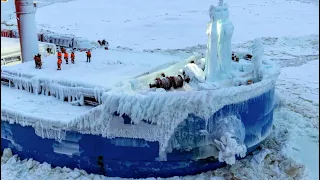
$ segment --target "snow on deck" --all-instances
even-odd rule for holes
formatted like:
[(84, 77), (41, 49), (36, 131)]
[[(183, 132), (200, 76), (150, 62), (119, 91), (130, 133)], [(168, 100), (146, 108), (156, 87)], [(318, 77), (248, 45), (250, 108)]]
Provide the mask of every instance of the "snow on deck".
[[(3, 58), (20, 55), (21, 54), (20, 47), (20, 42), (19, 38), (11, 38), (1, 37), (1, 58)], [(55, 46), (51, 43), (41, 42), (38, 42), (39, 48), (40, 53), (46, 52), (47, 45), (48, 46)]]
[(52, 97), (41, 95), (35, 95), (28, 92), (5, 86), (1, 86), (1, 110), (8, 109), (14, 110), (18, 113), (23, 114), (27, 116), (31, 116), (44, 119), (51, 121), (58, 121), (66, 123), (69, 122), (76, 117), (93, 108), (89, 106), (73, 106), (70, 104), (56, 99)]
[(55, 81), (64, 81), (64, 80), (95, 87), (101, 87), (108, 89), (118, 85), (122, 82), (152, 71), (159, 68), (161, 69), (181, 60), (182, 58), (178, 56), (166, 55), (162, 54), (138, 52), (128, 52), (111, 50), (107, 51), (103, 49), (97, 49), (92, 51), (91, 63), (86, 62), (86, 52), (76, 52), (75, 64), (71, 64), (69, 56), (69, 64), (66, 64), (64, 60), (63, 61), (61, 71), (57, 71), (57, 59), (56, 55), (44, 58), (43, 59), (43, 65), (42, 69), (35, 69), (34, 61), (29, 62), (10, 67), (3, 67), (1, 70), (13, 72), (17, 72), (20, 74), (47, 79)]
[(20, 49), (19, 39), (13, 38), (9, 38), (1, 37), (1, 57), (6, 54), (13, 53), (21, 50)]

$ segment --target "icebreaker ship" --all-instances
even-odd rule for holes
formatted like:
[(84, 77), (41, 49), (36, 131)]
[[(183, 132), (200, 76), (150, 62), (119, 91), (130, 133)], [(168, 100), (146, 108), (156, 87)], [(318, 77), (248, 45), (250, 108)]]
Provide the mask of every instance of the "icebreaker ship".
[[(261, 142), (272, 132), (273, 112), (278, 103), (275, 93), (275, 84), (279, 74), (279, 69), (269, 61), (263, 58), (263, 43), (259, 39), (255, 40), (248, 52), (231, 52), (231, 39), (234, 28), (228, 17), (228, 7), (222, 0), (217, 7), (210, 7), (210, 21), (207, 31), (209, 38), (206, 57), (192, 56), (182, 61), (176, 56), (153, 53), (109, 50), (106, 57), (106, 51), (97, 49), (93, 51), (95, 58), (90, 64), (86, 63), (84, 52), (77, 52), (75, 64), (62, 64), (62, 71), (56, 71), (56, 56), (45, 57), (42, 70), (34, 69), (34, 62), (27, 59), (22, 64), (1, 68), (1, 151), (8, 147), (21, 158), (30, 158), (56, 166), (82, 169), (88, 172), (114, 177), (136, 178), (181, 176), (195, 174), (237, 163), (237, 159), (243, 158), (258, 147)], [(188, 83), (175, 81), (175, 77), (182, 79), (182, 75), (189, 78)], [(157, 85), (150, 87), (155, 78)]]

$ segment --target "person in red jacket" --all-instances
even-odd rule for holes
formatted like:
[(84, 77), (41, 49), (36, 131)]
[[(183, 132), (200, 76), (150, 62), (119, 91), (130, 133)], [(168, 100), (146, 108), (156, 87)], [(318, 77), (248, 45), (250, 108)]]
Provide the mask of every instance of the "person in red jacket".
[(37, 55), (35, 55), (34, 58), (35, 64), (35, 68), (37, 68)]
[(42, 68), (41, 55), (39, 54), (37, 55), (34, 56), (34, 57), (36, 68), (37, 69), (41, 69)]
[(66, 62), (67, 65), (68, 63), (68, 54), (65, 50), (64, 54), (64, 58)]
[(36, 62), (37, 64), (37, 68), (39, 69), (43, 68), (42, 67), (41, 55), (40, 57), (38, 54)]
[(74, 52), (72, 52), (71, 55), (71, 63), (74, 64), (75, 56)]
[(58, 60), (60, 58), (62, 58), (62, 53), (59, 51), (57, 51), (57, 56)]
[(66, 52), (66, 49), (63, 47), (61, 47), (61, 52), (64, 53)]
[(91, 60), (91, 53), (89, 49), (86, 53), (87, 55), (87, 61), (85, 62), (90, 62)]
[(58, 58), (57, 65), (58, 66), (57, 70), (61, 70), (62, 59), (60, 58)]

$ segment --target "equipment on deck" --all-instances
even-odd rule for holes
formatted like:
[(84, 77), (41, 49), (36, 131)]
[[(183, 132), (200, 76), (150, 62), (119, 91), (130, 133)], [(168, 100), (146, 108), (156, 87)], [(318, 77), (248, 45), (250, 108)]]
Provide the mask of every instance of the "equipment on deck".
[(164, 77), (164, 73), (160, 74), (165, 78), (159, 79), (161, 78), (156, 78), (155, 81), (155, 83), (149, 85), (150, 88), (162, 88), (166, 90), (170, 90), (172, 86), (175, 89), (182, 87), (183, 87), (184, 83), (184, 81), (188, 83), (189, 83), (190, 79), (190, 78), (184, 75), (183, 75), (184, 77), (180, 76), (182, 75), (174, 76)]

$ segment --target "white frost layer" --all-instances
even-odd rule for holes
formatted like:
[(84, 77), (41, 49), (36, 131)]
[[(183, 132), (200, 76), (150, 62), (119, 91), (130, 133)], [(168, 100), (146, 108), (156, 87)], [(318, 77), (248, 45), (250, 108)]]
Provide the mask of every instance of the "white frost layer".
[(6, 54), (12, 53), (13, 52), (20, 51), (20, 48), (19, 39), (13, 38), (9, 38), (1, 37), (1, 57), (3, 58), (2, 56)]
[(214, 140), (219, 150), (219, 158), (218, 158), (220, 162), (225, 162), (230, 165), (235, 164), (236, 161), (235, 156), (236, 155), (240, 156), (241, 158), (245, 157), (246, 153), (247, 150), (245, 145), (239, 145), (237, 141), (232, 137), (230, 133), (226, 132), (219, 140)]
[[(21, 113), (14, 110), (14, 105), (7, 108), (2, 108), (2, 119), (11, 123), (16, 122), (23, 125), (30, 125), (37, 129), (71, 130), (75, 130), (81, 133), (100, 134), (104, 137), (116, 137), (141, 138), (150, 141), (158, 141), (160, 145), (159, 155), (162, 160), (166, 159), (165, 154), (168, 143), (176, 128), (183, 120), (187, 118), (189, 114), (194, 114), (202, 118), (207, 119), (213, 114), (225, 105), (239, 103), (258, 96), (268, 91), (274, 87), (279, 73), (280, 72), (272, 64), (264, 66), (264, 71), (262, 81), (249, 86), (234, 87), (215, 90), (196, 91), (158, 92), (150, 92), (146, 94), (141, 93), (130, 90), (132, 86), (127, 83), (118, 88), (114, 88), (113, 91), (103, 93), (102, 101), (102, 105), (92, 109), (85, 114), (81, 114), (71, 119), (67, 122), (59, 121), (58, 119), (46, 120), (46, 118), (39, 117), (32, 114)], [(123, 129), (116, 132), (112, 130), (115, 127), (110, 126), (110, 121), (116, 118), (112, 115), (114, 112), (118, 112), (120, 115), (125, 114), (129, 116), (134, 124), (139, 124), (140, 121), (145, 120), (157, 125), (153, 128), (143, 131), (137, 131), (136, 126), (131, 126), (135, 128)], [(50, 133), (56, 136), (50, 137), (59, 140), (63, 138), (61, 132)], [(17, 86), (22, 85), (16, 82)], [(58, 93), (61, 89), (57, 88)], [(45, 137), (49, 136), (48, 132)]]
[[(192, 176), (165, 178), (148, 178), (144, 180), (158, 180), (162, 179), (173, 180), (200, 180), (204, 179), (217, 180), (225, 180), (230, 179), (233, 177), (243, 179), (276, 180), (282, 179), (287, 180), (299, 179), (304, 180), (312, 180), (318, 178), (312, 178), (304, 166), (298, 163), (294, 159), (287, 156), (288, 150), (291, 151), (289, 147), (293, 148), (290, 143), (288, 145), (288, 138), (292, 137), (294, 131), (288, 132), (286, 124), (293, 124), (284, 116), (275, 111), (275, 125), (274, 132), (262, 144), (262, 151), (253, 153), (256, 155), (250, 155), (246, 158), (239, 161), (235, 164), (231, 166), (227, 166), (216, 170)], [(66, 167), (60, 168), (62, 167), (51, 168), (51, 165), (46, 163), (40, 163), (31, 159), (20, 160), (17, 155), (13, 156), (10, 149), (5, 149), (1, 158), (1, 177), (6, 180), (21, 179), (22, 176), (37, 180), (44, 179), (76, 179), (113, 180), (129, 180), (131, 179), (109, 177), (98, 175), (88, 173), (82, 170), (76, 169), (72, 170)], [(291, 111), (287, 112), (292, 116), (298, 118), (297, 114)], [(280, 151), (285, 147), (287, 151)], [(304, 121), (298, 121), (298, 125)]]
[(253, 56), (251, 61), (252, 61), (254, 68), (254, 74), (255, 80), (259, 80), (260, 79), (259, 74), (259, 68), (261, 67), (262, 63), (262, 59), (264, 51), (264, 49), (263, 44), (261, 39), (255, 39), (251, 47), (252, 51), (252, 56)]
[(128, 52), (111, 50), (96, 49), (92, 51), (91, 63), (86, 63), (86, 56), (85, 52), (75, 52), (75, 64), (65, 64), (64, 60), (62, 66), (62, 71), (57, 71), (57, 61), (56, 56), (52, 56), (43, 58), (43, 65), (41, 70), (35, 68), (34, 62), (25, 63), (14, 66), (1, 68), (1, 73), (14, 74), (18, 74), (19, 76), (31, 78), (36, 78), (49, 84), (47, 86), (58, 84), (71, 84), (72, 88), (73, 86), (96, 88), (94, 87), (109, 89), (122, 82), (150, 72), (159, 67), (162, 66), (181, 61), (180, 56), (165, 55), (161, 53)]
[(190, 63), (185, 66), (184, 71), (186, 74), (191, 80), (195, 80), (201, 82), (205, 82), (205, 75), (203, 70), (195, 64), (194, 63)]
[(65, 102), (57, 100), (52, 97), (50, 97), (43, 95), (37, 95), (16, 89), (8, 87), (1, 85), (1, 109), (4, 113), (6, 109), (14, 111), (23, 114), (27, 117), (27, 116), (31, 116), (36, 117), (40, 119), (44, 119), (47, 121), (56, 121), (64, 123), (68, 123), (74, 118), (89, 111), (93, 107), (87, 106), (78, 106), (80, 107), (72, 106)]
[[(129, 116), (134, 124), (138, 124), (143, 119), (159, 126), (159, 131), (157, 131), (156, 136), (146, 135), (145, 139), (151, 141), (158, 141), (160, 144), (160, 153), (164, 153), (167, 147), (169, 140), (174, 132), (176, 127), (190, 114), (194, 114), (204, 119), (207, 119), (225, 105), (239, 103), (258, 96), (266, 92), (275, 86), (279, 70), (271, 65), (266, 67), (262, 81), (249, 86), (234, 87), (215, 90), (181, 92), (152, 92), (145, 94), (134, 92), (127, 93), (121, 92), (107, 92), (103, 94), (103, 112), (106, 117), (110, 116), (110, 114), (117, 111), (120, 115), (125, 114)], [(127, 137), (137, 137), (137, 135), (129, 133), (132, 135)], [(110, 117), (103, 119), (110, 119)]]
[[(18, 38), (11, 38), (1, 37), (1, 58), (6, 58), (10, 57), (15, 56), (18, 54), (20, 55), (21, 53), (20, 46), (20, 42)], [(48, 55), (46, 49), (48, 48), (46, 47), (51, 47), (53, 50), (54, 53), (56, 48), (55, 45), (51, 43), (39, 42), (38, 41), (39, 49), (39, 53), (45, 55), (43, 56), (47, 56)]]

